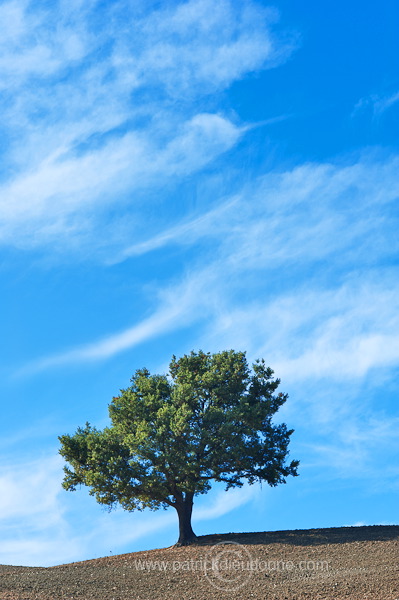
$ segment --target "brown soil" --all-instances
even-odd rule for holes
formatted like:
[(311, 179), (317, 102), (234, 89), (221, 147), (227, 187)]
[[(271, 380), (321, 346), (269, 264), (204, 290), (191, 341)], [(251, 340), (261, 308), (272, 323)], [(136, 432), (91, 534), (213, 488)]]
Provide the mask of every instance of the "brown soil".
[(84, 599), (107, 600), (214, 600), (218, 599), (289, 600), (399, 600), (399, 526), (370, 526), (255, 533), (214, 535), (200, 537), (197, 544), (187, 547), (176, 547), (126, 554), (47, 568), (0, 566), (0, 599), (15, 600), (80, 600)]

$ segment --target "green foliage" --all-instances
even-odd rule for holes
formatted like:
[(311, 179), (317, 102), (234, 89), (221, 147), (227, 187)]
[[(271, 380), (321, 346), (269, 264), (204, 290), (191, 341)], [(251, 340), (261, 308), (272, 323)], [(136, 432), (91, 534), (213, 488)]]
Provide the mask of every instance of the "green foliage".
[(213, 354), (200, 351), (171, 361), (169, 375), (151, 375), (147, 369), (137, 370), (131, 381), (131, 385), (112, 400), (109, 406), (111, 426), (100, 431), (87, 424), (73, 435), (64, 435), (59, 438), (61, 445), (60, 453), (71, 466), (65, 468), (64, 489), (75, 490), (78, 485), (88, 486), (98, 502), (112, 507), (116, 502), (128, 510), (173, 506), (177, 508), (183, 499), (207, 492), (210, 488), (212, 480), (225, 483), (227, 489), (256, 481), (265, 482), (272, 486), (285, 482), (286, 476), (297, 475), (298, 460), (286, 465), (289, 440), (292, 433), (285, 424), (275, 425), (271, 419), (288, 398), (286, 394), (276, 393), (280, 381), (273, 378), (273, 371), (260, 359), (249, 369), (244, 353), (231, 350)]

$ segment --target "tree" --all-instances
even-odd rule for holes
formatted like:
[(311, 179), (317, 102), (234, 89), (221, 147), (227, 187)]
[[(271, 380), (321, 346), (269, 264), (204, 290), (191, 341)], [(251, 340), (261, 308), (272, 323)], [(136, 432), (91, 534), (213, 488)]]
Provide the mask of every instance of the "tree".
[(118, 503), (128, 511), (175, 507), (179, 521), (179, 545), (186, 545), (195, 540), (191, 520), (194, 496), (210, 491), (212, 480), (226, 484), (226, 489), (257, 481), (274, 486), (285, 481), (286, 476), (297, 475), (298, 460), (286, 465), (288, 443), (293, 430), (288, 430), (285, 424), (275, 425), (271, 420), (287, 398), (287, 394), (275, 393), (281, 380), (273, 378), (273, 370), (265, 366), (264, 360), (257, 360), (250, 370), (244, 353), (231, 350), (213, 354), (198, 351), (180, 358), (172, 357), (169, 375), (151, 375), (147, 369), (137, 370), (131, 381), (131, 386), (121, 392), (108, 406), (112, 425), (100, 431), (88, 423), (73, 435), (60, 435), (61, 448), (60, 453), (72, 468), (64, 467), (65, 475), (62, 486), (68, 490), (75, 490), (78, 484), (88, 486), (98, 502), (111, 508)]

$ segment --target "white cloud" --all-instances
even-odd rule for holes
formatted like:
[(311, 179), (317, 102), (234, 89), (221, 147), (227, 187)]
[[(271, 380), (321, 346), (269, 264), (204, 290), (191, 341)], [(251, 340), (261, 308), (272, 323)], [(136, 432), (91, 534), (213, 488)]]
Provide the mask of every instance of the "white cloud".
[(370, 493), (379, 492), (382, 488), (396, 490), (399, 483), (399, 471), (394, 457), (398, 449), (397, 438), (399, 419), (391, 415), (382, 400), (375, 404), (372, 397), (375, 382), (371, 380), (358, 387), (355, 382), (349, 383), (336, 382), (335, 385), (324, 385), (321, 390), (319, 381), (304, 387), (302, 401), (291, 411), (290, 420), (296, 420), (300, 427), (309, 432), (307, 440), (299, 444), (297, 451), (305, 457), (302, 463), (302, 468), (309, 473), (309, 469), (317, 480), (326, 478), (331, 479), (355, 480), (365, 482)]
[(348, 281), (344, 287), (333, 292), (304, 293), (292, 298), (290, 312), (293, 331), (303, 329), (297, 345), (292, 334), (290, 348), (284, 347), (280, 349), (280, 357), (275, 361), (276, 370), (289, 379), (324, 377), (343, 378), (362, 377), (372, 368), (388, 367), (398, 363), (399, 321), (397, 317), (396, 299), (399, 289), (390, 289), (375, 282), (369, 282), (361, 285), (356, 281)]
[(224, 224), (229, 221), (229, 214), (233, 210), (239, 211), (241, 207), (238, 196), (225, 202), (201, 215), (163, 231), (154, 237), (127, 247), (121, 253), (113, 262), (118, 262), (132, 256), (138, 256), (157, 249), (169, 244), (175, 244), (179, 243), (189, 245), (194, 243), (202, 238), (220, 235), (222, 227), (225, 232), (230, 228)]
[[(154, 531), (166, 527), (177, 518), (172, 513), (146, 518), (120, 511), (116, 513), (104, 513), (92, 498), (73, 497), (74, 502), (70, 502), (61, 486), (63, 461), (58, 455), (53, 456), (43, 456), (39, 459), (21, 464), (11, 463), (0, 468), (0, 524), (2, 540), (0, 551), (0, 564), (35, 566), (49, 566), (79, 560), (94, 558), (90, 553), (95, 548), (100, 555), (107, 555), (110, 548), (120, 547)], [(92, 504), (94, 508), (88, 520), (74, 514), (77, 509), (86, 514)], [(135, 526), (125, 526), (130, 519)]]
[(105, 146), (82, 156), (75, 156), (66, 149), (64, 154), (57, 153), (48, 157), (31, 172), (22, 174), (11, 183), (0, 186), (0, 215), (1, 219), (0, 240), (22, 246), (35, 245), (44, 241), (55, 243), (58, 237), (77, 236), (89, 226), (87, 219), (94, 207), (99, 214), (108, 204), (119, 204), (118, 197), (124, 199), (127, 192), (131, 194), (136, 190), (149, 185), (156, 179), (158, 185), (164, 180), (175, 175), (185, 175), (197, 170), (234, 145), (241, 134), (240, 130), (229, 121), (217, 115), (199, 114), (184, 125), (164, 148), (157, 147), (141, 135), (130, 133), (115, 140), (111, 139)]
[[(89, 34), (72, 7), (67, 14), (60, 12), (37, 8), (32, 10), (32, 3), (26, 0), (12, 0), (0, 5), (0, 27), (1, 35), (0, 48), (1, 56), (0, 63), (1, 87), (9, 91), (16, 88), (32, 77), (36, 78), (50, 77), (71, 64), (83, 58), (89, 50), (87, 43)], [(84, 10), (79, 13), (84, 16)]]
[(395, 93), (380, 99), (375, 105), (375, 109), (377, 113), (385, 112), (386, 110), (390, 108), (395, 104), (399, 102), (399, 91), (395, 92)]
[[(373, 368), (388, 367), (398, 363), (399, 324), (397, 307), (398, 285), (389, 267), (376, 278), (369, 266), (394, 254), (397, 243), (395, 217), (389, 205), (397, 196), (397, 157), (378, 163), (359, 162), (349, 166), (309, 165), (283, 173), (266, 176), (234, 197), (226, 199), (207, 212), (126, 248), (125, 256), (140, 254), (167, 244), (190, 244), (206, 236), (208, 250), (214, 243), (214, 252), (196, 260), (188, 275), (164, 289), (152, 316), (121, 332), (39, 361), (30, 366), (34, 370), (68, 363), (104, 359), (164, 332), (202, 321), (206, 323), (197, 342), (203, 347), (219, 349), (225, 347), (246, 348), (251, 356), (266, 356), (279, 374), (287, 379), (362, 377)], [(296, 279), (294, 286), (275, 290), (267, 283), (279, 269), (294, 270)], [(314, 269), (329, 271), (329, 283), (314, 282), (308, 273)]]
[(241, 488), (236, 488), (221, 492), (218, 493), (211, 504), (202, 502), (199, 507), (194, 507), (193, 514), (193, 522), (218, 518), (246, 504), (255, 498), (259, 496), (260, 491), (260, 487), (255, 485), (245, 485)]
[[(334, 479), (347, 479), (367, 482), (368, 488), (372, 491), (378, 491), (383, 486), (386, 490), (390, 489), (397, 490), (399, 486), (399, 469), (386, 461), (386, 456), (391, 451), (392, 445), (385, 444), (385, 439), (381, 437), (378, 458), (372, 456), (377, 447), (366, 439), (361, 446), (348, 442), (344, 439), (336, 439), (334, 443), (326, 444), (310, 444), (307, 450), (314, 459), (305, 462), (304, 468), (312, 467), (314, 473), (318, 473), (318, 477), (327, 477)], [(319, 472), (322, 468), (324, 473)]]
[[(131, 513), (120, 509), (111, 513), (105, 512), (85, 493), (68, 494), (61, 488), (63, 460), (58, 456), (47, 455), (29, 462), (17, 463), (13, 461), (6, 463), (3, 457), (0, 472), (0, 525), (2, 540), (0, 551), (0, 564), (35, 566), (48, 566), (92, 558), (125, 551), (133, 542), (172, 527), (177, 531), (178, 520), (175, 510), (161, 511), (157, 513)], [(260, 492), (257, 486), (245, 486), (241, 489), (231, 490), (227, 493), (210, 493), (205, 503), (196, 498), (193, 521), (205, 521), (222, 516), (250, 501)]]
[(232, 198), (225, 197), (208, 212), (174, 226), (125, 250), (126, 255), (140, 254), (167, 244), (185, 244), (190, 241), (213, 237), (218, 241), (230, 268), (245, 269), (272, 269), (289, 262), (300, 263), (343, 256), (348, 264), (366, 253), (372, 239), (372, 254), (395, 251), (392, 246), (385, 243), (386, 232), (392, 233), (391, 227), (396, 227), (395, 217), (389, 213), (390, 206), (399, 196), (399, 186), (396, 174), (399, 169), (399, 160), (396, 155), (386, 160), (363, 159), (348, 165), (320, 164), (305, 164), (283, 172), (272, 172), (239, 189)]
[(399, 90), (389, 95), (372, 94), (369, 96), (360, 99), (356, 104), (352, 113), (352, 116), (354, 116), (361, 111), (370, 107), (372, 109), (374, 117), (379, 117), (398, 102), (399, 102)]
[[(24, 248), (46, 244), (79, 246), (79, 237), (89, 235), (92, 248), (101, 235), (89, 234), (101, 223), (107, 209), (113, 211), (124, 202), (126, 212), (135, 212), (135, 192), (141, 188), (161, 185), (164, 177), (183, 177), (204, 167), (236, 144), (244, 131), (222, 115), (199, 109), (203, 96), (227, 86), (247, 73), (264, 67), (289, 54), (291, 48), (283, 47), (270, 30), (278, 15), (249, 2), (242, 7), (226, 0), (215, 5), (206, 0), (193, 0), (150, 12), (126, 2), (99, 7), (96, 2), (60, 2), (44, 7), (25, 0), (13, 0), (0, 6), (4, 35), (0, 71), (4, 85), (2, 130), (8, 145), (1, 175), (0, 242)], [(207, 17), (204, 23), (196, 21), (204, 13)]]
[(70, 364), (76, 364), (107, 359), (127, 349), (163, 333), (183, 327), (198, 319), (198, 315), (193, 309), (201, 307), (203, 317), (213, 304), (214, 300), (212, 295), (204, 295), (214, 275), (211, 270), (205, 270), (194, 277), (190, 277), (177, 286), (166, 289), (160, 295), (160, 304), (158, 309), (149, 317), (136, 325), (116, 334), (105, 337), (95, 342), (86, 344), (74, 349), (40, 359), (29, 364), (18, 371), (15, 375), (22, 376), (31, 374), (54, 367)]
[(392, 366), (399, 363), (399, 323), (396, 300), (399, 292), (397, 284), (392, 290), (392, 281), (388, 280), (386, 285), (371, 281), (360, 285), (356, 277), (340, 288), (332, 290), (316, 288), (308, 292), (303, 286), (291, 293), (279, 295), (274, 299), (241, 304), (238, 309), (225, 301), (201, 337), (200, 345), (215, 348), (245, 348), (252, 358), (264, 356), (278, 374), (285, 382), (319, 378), (342, 379), (361, 378), (372, 369), (377, 369)]
[(139, 79), (148, 78), (154, 79), (165, 86), (170, 95), (190, 94), (200, 86), (203, 91), (211, 91), (228, 86), (233, 81), (239, 79), (246, 73), (268, 66), (273, 66), (291, 53), (295, 44), (294, 40), (283, 46), (271, 33), (270, 28), (278, 18), (276, 11), (262, 8), (258, 5), (248, 2), (241, 6), (227, 0), (222, 0), (216, 4), (210, 0), (191, 0), (171, 8), (161, 9), (139, 24), (143, 36), (140, 40), (144, 46), (137, 62), (131, 62), (139, 73)]
[[(229, 149), (237, 142), (242, 132), (228, 120), (217, 115), (207, 114), (198, 114), (185, 125), (180, 136), (171, 140), (160, 157), (161, 171), (165, 171), (169, 175), (189, 173), (194, 170), (198, 169), (210, 162), (215, 157)], [(148, 164), (151, 161), (148, 156)]]
[[(33, 462), (28, 465), (1, 467), (0, 486), (3, 491), (0, 497), (0, 519), (4, 521), (17, 518), (28, 520), (35, 518), (35, 526), (39, 528), (49, 524), (49, 518), (53, 518), (53, 524), (59, 522), (61, 515), (56, 513), (51, 514), (56, 503), (61, 477), (58, 482), (54, 476), (60, 468), (61, 458), (57, 458)], [(20, 492), (22, 483), (25, 488), (24, 494)], [(46, 489), (45, 495), (42, 490)]]
[(64, 518), (64, 511), (59, 498), (62, 475), (62, 462), (60, 457), (43, 456), (35, 461), (26, 461), (22, 464), (2, 464), (0, 471), (0, 524), (2, 532), (2, 542), (0, 550), (0, 564), (36, 565), (40, 566), (42, 560), (57, 560), (58, 555), (71, 556), (77, 551), (77, 540), (70, 540), (66, 534), (66, 524)]

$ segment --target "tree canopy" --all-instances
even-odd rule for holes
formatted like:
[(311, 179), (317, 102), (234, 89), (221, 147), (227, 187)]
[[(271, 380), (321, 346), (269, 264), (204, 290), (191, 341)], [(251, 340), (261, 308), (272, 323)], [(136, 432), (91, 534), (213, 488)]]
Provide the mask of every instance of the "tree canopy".
[(287, 399), (287, 394), (275, 393), (281, 380), (273, 378), (273, 369), (266, 367), (264, 359), (258, 360), (249, 368), (244, 352), (230, 350), (217, 353), (192, 352), (180, 358), (172, 357), (168, 375), (153, 375), (145, 368), (136, 371), (128, 388), (120, 390), (120, 395), (113, 398), (109, 406), (110, 426), (101, 431), (87, 423), (74, 434), (60, 436), (60, 453), (70, 465), (64, 467), (65, 474), (63, 488), (74, 491), (79, 484), (87, 486), (98, 502), (111, 508), (118, 503), (127, 511), (175, 507), (179, 518), (179, 544), (186, 544), (196, 539), (191, 525), (193, 497), (210, 491), (212, 481), (224, 483), (227, 489), (248, 483), (265, 482), (272, 486), (285, 482), (288, 475), (297, 476), (298, 461), (286, 462), (290, 437), (293, 432), (284, 425), (272, 423), (273, 416)]

